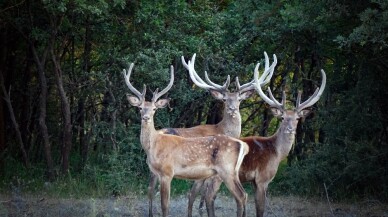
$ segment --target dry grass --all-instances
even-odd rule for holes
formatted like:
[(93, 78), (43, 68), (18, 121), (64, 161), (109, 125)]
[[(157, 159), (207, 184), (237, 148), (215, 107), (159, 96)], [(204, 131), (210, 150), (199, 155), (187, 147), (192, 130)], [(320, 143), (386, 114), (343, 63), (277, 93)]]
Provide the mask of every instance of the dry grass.
[[(24, 195), (0, 195), (0, 217), (24, 216), (35, 217), (45, 216), (50, 217), (54, 216), (89, 217), (97, 217), (108, 216), (113, 217), (148, 216), (148, 204), (147, 200), (144, 196), (130, 195), (115, 198), (97, 199), (90, 198), (86, 199), (63, 199)], [(388, 216), (388, 204), (383, 204), (377, 201), (367, 200), (351, 204), (343, 204), (331, 203), (329, 207), (328, 201), (321, 201), (313, 199), (306, 199), (290, 196), (282, 197), (269, 197), (269, 201), (266, 208), (266, 217), (306, 216), (320, 216), (318, 217), (331, 216), (355, 217), (364, 216)], [(217, 196), (216, 205), (216, 212), (217, 216), (226, 216), (230, 217), (235, 215), (235, 202), (231, 197), (221, 194)], [(187, 199), (183, 195), (172, 198), (170, 206), (170, 215), (179, 217), (186, 216)], [(254, 202), (251, 195), (247, 205), (247, 217), (255, 216)], [(154, 216), (161, 216), (160, 201), (159, 194), (155, 198)], [(196, 208), (193, 211), (194, 216), (201, 216), (198, 209)], [(194, 206), (198, 207), (198, 198)]]

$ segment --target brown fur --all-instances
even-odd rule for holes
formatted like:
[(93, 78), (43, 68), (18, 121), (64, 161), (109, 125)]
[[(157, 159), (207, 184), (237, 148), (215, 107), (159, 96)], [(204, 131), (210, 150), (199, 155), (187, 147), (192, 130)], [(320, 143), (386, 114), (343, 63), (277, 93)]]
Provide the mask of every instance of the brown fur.
[(250, 152), (246, 155), (240, 168), (240, 181), (245, 182), (254, 181), (254, 179), (248, 179), (244, 174), (251, 172), (255, 172), (260, 173), (267, 168), (268, 163), (277, 155), (276, 150), (274, 146), (274, 140), (271, 140), (270, 137), (250, 136), (252, 137), (239, 138), (248, 144)]
[(224, 133), (220, 132), (219, 127), (216, 126), (218, 125), (199, 125), (194, 127), (188, 128), (168, 128), (160, 130), (159, 130), (161, 133), (168, 134), (176, 135), (189, 138), (190, 137), (197, 137), (210, 136)]

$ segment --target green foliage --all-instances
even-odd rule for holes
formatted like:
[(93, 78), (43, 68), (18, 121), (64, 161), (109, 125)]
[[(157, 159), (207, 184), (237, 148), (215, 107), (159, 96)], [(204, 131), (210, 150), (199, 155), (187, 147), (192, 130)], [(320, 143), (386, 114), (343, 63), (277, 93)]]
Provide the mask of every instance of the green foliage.
[(187, 194), (187, 192), (191, 189), (193, 182), (193, 181), (184, 180), (178, 179), (173, 179), (171, 183), (171, 193), (173, 196), (176, 195), (180, 195)]
[[(189, 127), (206, 122), (212, 118), (215, 102), (208, 93), (193, 85), (186, 70), (181, 63), (181, 56), (187, 59), (197, 52), (196, 69), (201, 77), (206, 70), (216, 83), (222, 83), (229, 74), (233, 80), (236, 75), (242, 84), (251, 81), (255, 64), (259, 61), (263, 62), (263, 52), (278, 55), (278, 64), (270, 84), (275, 97), (279, 98), (283, 89), (288, 92), (289, 105), (293, 105), (297, 89), (304, 90), (303, 98), (311, 95), (320, 80), (319, 69), (325, 69), (329, 81), (322, 99), (313, 107), (314, 113), (302, 124), (296, 147), (304, 152), (292, 151), (288, 167), (283, 161), (274, 182), (269, 186), (273, 191), (317, 196), (324, 194), (323, 183), (327, 185), (330, 196), (338, 199), (368, 196), (387, 199), (387, 116), (387, 85), (387, 2), (382, 0), (362, 1), (339, 1), (329, 0), (307, 1), (294, 0), (290, 1), (180, 1), (170, 2), (106, 0), (91, 1), (87, 0), (61, 1), (44, 0), (18, 3), (11, 1), (1, 3), (1, 48), (6, 55), (0, 61), (0, 69), (12, 91), (12, 101), (32, 165), (28, 170), (21, 166), (19, 147), (15, 142), (13, 128), (6, 128), (7, 146), (0, 154), (4, 169), (1, 174), (3, 190), (10, 186), (37, 191), (44, 189), (51, 194), (66, 195), (83, 195), (95, 188), (94, 195), (123, 194), (130, 189), (145, 192), (149, 170), (139, 141), (140, 125), (139, 112), (127, 103), (125, 95), (129, 93), (121, 73), (132, 62), (136, 63), (130, 80), (138, 90), (146, 83), (148, 100), (155, 88), (164, 88), (169, 80), (170, 65), (174, 66), (175, 81), (173, 87), (166, 96), (171, 98), (170, 107), (156, 111), (155, 120), (156, 128), (175, 127)], [(71, 105), (73, 132), (71, 166), (68, 176), (60, 177), (50, 185), (45, 184), (44, 148), (38, 125), (39, 103), (39, 81), (36, 64), (30, 50), (32, 43), (37, 49), (39, 58), (46, 60), (44, 68), (49, 88), (47, 123), (54, 160), (58, 164), (61, 160), (62, 118), (51, 58), (45, 52), (50, 42), (60, 60), (66, 92)], [(266, 128), (269, 135), (277, 130), (279, 120), (271, 116), (259, 97), (254, 96), (242, 103), (243, 135), (258, 135)], [(185, 191), (191, 182), (173, 181), (177, 195)], [(9, 126), (10, 121), (5, 114), (4, 126)]]
[(23, 193), (41, 194), (65, 198), (70, 197), (74, 198), (93, 197), (105, 197), (108, 195), (115, 196), (124, 195), (128, 192), (144, 193), (147, 185), (148, 176), (148, 172), (144, 163), (144, 159), (139, 160), (133, 159), (133, 155), (116, 153), (107, 154), (90, 160), (83, 169), (81, 173), (70, 173), (65, 176), (60, 177), (53, 182), (46, 182), (43, 177), (45, 176), (44, 167), (40, 165), (26, 170), (20, 162), (11, 159), (7, 159), (7, 163), (3, 171), (9, 171), (2, 176), (0, 182), (0, 188), (2, 192), (7, 193), (11, 192), (16, 195)]
[(329, 197), (338, 200), (350, 200), (348, 199), (358, 200), (365, 197), (386, 200), (387, 188), (385, 184), (388, 180), (386, 165), (383, 162), (387, 155), (388, 151), (386, 148), (377, 151), (370, 142), (361, 142), (359, 143), (352, 143), (352, 146), (346, 148), (333, 144), (328, 144), (322, 145), (307, 159), (299, 162), (291, 167), (286, 168), (283, 172), (279, 171), (276, 179), (271, 187), (272, 191), (276, 192), (297, 194), (302, 195), (326, 197), (325, 193), (324, 184), (327, 186)]
[(371, 48), (376, 52), (381, 51), (387, 48), (387, 40), (388, 36), (387, 29), (387, 25), (385, 25), (388, 21), (388, 5), (386, 1), (374, 0), (376, 1), (372, 1), (375, 7), (369, 7), (367, 8), (359, 14), (360, 21), (361, 21), (360, 25), (353, 29), (349, 36), (347, 37), (340, 35), (337, 37), (337, 41), (340, 45), (345, 46), (350, 46), (353, 44), (357, 44), (362, 47), (366, 47)]
[(27, 169), (23, 166), (22, 162), (21, 162), (16, 159), (11, 157), (6, 158), (6, 164), (2, 166), (4, 170), (0, 179), (0, 191), (5, 192), (11, 192), (15, 191), (18, 193), (25, 191), (35, 192), (41, 190), (44, 184), (44, 164), (39, 164), (31, 168)]

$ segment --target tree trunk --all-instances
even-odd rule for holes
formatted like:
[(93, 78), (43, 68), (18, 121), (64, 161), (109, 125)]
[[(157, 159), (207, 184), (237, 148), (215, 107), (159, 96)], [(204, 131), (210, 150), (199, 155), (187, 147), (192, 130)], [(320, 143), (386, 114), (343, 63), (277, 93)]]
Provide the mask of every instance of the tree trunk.
[(79, 99), (78, 104), (77, 118), (76, 121), (78, 124), (78, 138), (80, 146), (81, 166), (80, 164), (81, 169), (85, 164), (87, 159), (88, 151), (88, 144), (86, 140), (84, 139), (86, 138), (85, 135), (85, 104), (84, 99), (83, 97)]
[(191, 103), (183, 109), (181, 109), (181, 111), (178, 117), (180, 117), (175, 120), (173, 127), (179, 128), (183, 126), (186, 127), (192, 127), (193, 125), (192, 121), (190, 124), (189, 119), (191, 113), (192, 115), (195, 105), (195, 103)]
[(21, 88), (22, 96), (21, 100), (20, 117), (19, 116), (20, 129), (22, 136), (23, 141), (25, 145), (26, 151), (29, 152), (31, 145), (30, 140), (31, 142), (32, 133), (28, 133), (30, 132), (33, 121), (31, 120), (32, 116), (32, 111), (33, 109), (31, 105), (31, 95), (30, 93), (32, 92), (29, 83), (30, 85), (31, 77), (31, 67), (33, 63), (31, 56), (31, 52), (28, 48), (28, 50), (26, 53), (27, 58), (26, 63), (25, 69), (23, 73), (22, 80), (22, 84), (23, 84)]
[(269, 119), (268, 110), (269, 109), (264, 109), (263, 113), (262, 114), (262, 124), (260, 132), (260, 136), (267, 136), (268, 132), (269, 122), (270, 124), (271, 119)]
[(64, 127), (63, 132), (62, 151), (61, 155), (62, 159), (62, 166), (61, 164), (62, 173), (65, 174), (68, 172), (69, 166), (69, 158), (72, 145), (72, 134), (71, 115), (70, 106), (63, 84), (63, 75), (60, 64), (59, 63), (55, 56), (53, 47), (50, 48), (51, 52), (52, 60), (54, 64), (54, 68), (56, 81), (59, 95), (60, 95), (63, 120)]
[(197, 110), (197, 120), (195, 121), (195, 125), (200, 125), (203, 118), (203, 116), (204, 104), (203, 104), (199, 105), (199, 106)]
[[(110, 139), (112, 143), (112, 147), (115, 151), (117, 150), (116, 133), (115, 135), (116, 129), (116, 124), (117, 110), (115, 106), (116, 102), (116, 99), (113, 93), (112, 88), (112, 81), (111, 83), (108, 77), (108, 82), (107, 87), (108, 85), (108, 90), (109, 98), (110, 98), (108, 107), (111, 106), (113, 106), (114, 110), (110, 112), (109, 111), (111, 128), (110, 135)], [(112, 110), (110, 109), (108, 109), (108, 111)]]
[(10, 118), (15, 129), (16, 133), (17, 140), (19, 144), (23, 159), (23, 162), (26, 168), (27, 168), (30, 166), (28, 156), (23, 142), (22, 137), (19, 126), (16, 120), (13, 108), (11, 102), (9, 93), (7, 92), (4, 84), (4, 80), (2, 72), (0, 72), (0, 85), (4, 95), (4, 99), (8, 108), (10, 116)]
[(210, 109), (208, 113), (206, 124), (215, 124), (219, 123), (222, 119), (222, 110), (223, 112), (222, 108), (223, 104), (217, 101), (214, 101), (214, 99), (211, 103)]
[(38, 121), (41, 135), (44, 146), (45, 157), (47, 164), (47, 175), (50, 181), (54, 179), (54, 164), (52, 159), (51, 148), (51, 144), (50, 144), (48, 131), (46, 123), (47, 107), (47, 100), (48, 92), (47, 81), (45, 73), (44, 68), (47, 52), (47, 49), (43, 55), (42, 61), (39, 59), (38, 54), (34, 45), (30, 40), (30, 47), (32, 51), (34, 59), (38, 69), (38, 74), (40, 86), (39, 107), (39, 116)]
[[(89, 147), (89, 143), (85, 134), (85, 117), (86, 113), (85, 106), (85, 100), (84, 96), (80, 93), (81, 97), (78, 102), (78, 110), (77, 115), (78, 119), (77, 124), (78, 122), (78, 133), (80, 148), (80, 153), (82, 161), (81, 162), (81, 167), (84, 167), (86, 163), (88, 155)], [(91, 33), (92, 35), (91, 28), (90, 19), (91, 18), (87, 17), (85, 25), (85, 38), (84, 43), (83, 64), (83, 70), (88, 73), (90, 72), (91, 66), (90, 62), (92, 46), (91, 39)], [(84, 78), (82, 76), (81, 78), (81, 82), (84, 82)]]

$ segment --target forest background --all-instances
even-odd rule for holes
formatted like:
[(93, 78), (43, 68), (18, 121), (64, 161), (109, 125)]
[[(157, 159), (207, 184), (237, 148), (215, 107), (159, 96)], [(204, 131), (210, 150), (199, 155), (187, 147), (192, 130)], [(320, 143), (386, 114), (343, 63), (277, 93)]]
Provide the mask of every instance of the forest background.
[[(131, 62), (135, 63), (132, 82), (139, 89), (144, 83), (152, 90), (165, 87), (168, 82), (170, 64), (175, 67), (175, 82), (168, 95), (171, 99), (169, 108), (158, 110), (155, 119), (157, 128), (174, 127), (189, 127), (207, 123), (216, 123), (221, 119), (222, 103), (215, 100), (206, 91), (194, 86), (181, 62), (181, 55), (187, 59), (197, 52), (196, 70), (202, 77), (205, 69), (214, 81), (221, 84), (227, 76), (238, 77), (243, 84), (252, 81), (254, 65), (264, 59), (263, 51), (277, 55), (278, 63), (270, 85), (277, 99), (283, 89), (287, 91), (290, 106), (294, 105), (298, 89), (303, 91), (304, 99), (312, 94), (321, 81), (320, 69), (325, 69), (327, 76), (327, 85), (323, 95), (313, 109), (313, 114), (300, 123), (295, 144), (270, 187), (272, 193), (322, 197), (327, 195), (336, 200), (350, 200), (362, 198), (372, 198), (384, 201), (388, 200), (388, 60), (388, 2), (383, 0), (317, 0), (313, 1), (293, 0), (256, 1), (252, 0), (189, 0), (185, 1), (89, 0), (5, 0), (0, 2), (0, 188), (3, 193), (16, 188), (29, 192), (50, 191), (58, 195), (94, 196), (123, 195), (130, 191), (145, 192), (148, 178), (148, 169), (139, 140), (140, 124), (139, 112), (126, 101), (127, 88), (121, 73)], [(270, 135), (275, 132), (279, 122), (271, 114), (267, 105), (256, 95), (241, 103), (243, 135)], [(186, 190), (191, 183), (177, 182), (172, 187), (183, 186)]]

